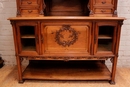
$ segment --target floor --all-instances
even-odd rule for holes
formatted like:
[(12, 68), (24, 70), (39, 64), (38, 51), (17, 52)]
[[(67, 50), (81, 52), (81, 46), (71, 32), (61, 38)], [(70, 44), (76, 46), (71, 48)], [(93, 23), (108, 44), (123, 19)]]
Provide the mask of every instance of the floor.
[(117, 68), (116, 77), (116, 83), (115, 85), (111, 85), (107, 82), (109, 81), (43, 81), (39, 80), (41, 81), (37, 80), (24, 80), (26, 81), (22, 84), (19, 84), (17, 80), (17, 70), (16, 66), (5, 66), (1, 68), (0, 71), (0, 87), (130, 87), (130, 68)]

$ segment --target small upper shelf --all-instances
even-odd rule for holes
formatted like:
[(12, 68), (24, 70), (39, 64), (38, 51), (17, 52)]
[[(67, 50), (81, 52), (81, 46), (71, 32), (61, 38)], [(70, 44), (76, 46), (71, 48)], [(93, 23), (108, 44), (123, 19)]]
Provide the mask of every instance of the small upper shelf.
[(98, 39), (111, 39), (113, 38), (109, 35), (100, 35), (99, 34)]
[(45, 16), (89, 16), (89, 12), (88, 5), (89, 0), (44, 0), (44, 1), (46, 5), (45, 10), (44, 13), (45, 11)]
[(27, 35), (23, 35), (20, 37), (24, 39), (24, 38), (26, 39), (31, 38), (29, 39), (33, 38), (32, 39), (36, 37), (34, 35), (30, 35), (28, 34)]

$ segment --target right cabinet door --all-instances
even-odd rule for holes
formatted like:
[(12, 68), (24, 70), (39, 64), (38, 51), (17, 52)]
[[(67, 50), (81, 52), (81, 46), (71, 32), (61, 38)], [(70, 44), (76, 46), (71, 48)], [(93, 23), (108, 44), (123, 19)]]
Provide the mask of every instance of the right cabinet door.
[(100, 55), (101, 54), (113, 55), (116, 48), (115, 49), (116, 45), (115, 47), (116, 43), (117, 33), (116, 34), (117, 30), (117, 22), (97, 22), (95, 27), (94, 38), (94, 54)]

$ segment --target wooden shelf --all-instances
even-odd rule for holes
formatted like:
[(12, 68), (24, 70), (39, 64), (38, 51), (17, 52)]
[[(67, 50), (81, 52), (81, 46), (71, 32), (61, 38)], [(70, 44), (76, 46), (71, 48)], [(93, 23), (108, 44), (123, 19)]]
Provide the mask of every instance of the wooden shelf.
[(26, 46), (25, 48), (24, 46), (22, 50), (27, 51), (35, 51), (36, 49), (36, 47), (34, 46)]
[(35, 38), (35, 35), (22, 35), (21, 38), (30, 39), (31, 38)]
[(112, 39), (112, 37), (108, 35), (99, 35), (98, 39)]
[(98, 44), (98, 51), (112, 51), (112, 44), (110, 43), (108, 44)]
[(65, 62), (61, 61), (57, 63), (56, 61), (56, 64), (53, 60), (53, 62), (49, 63), (46, 62), (41, 64), (40, 63), (34, 64), (29, 64), (28, 66), (23, 73), (23, 79), (35, 79), (52, 80), (110, 80), (111, 78), (111, 74), (107, 67), (106, 66), (106, 65), (98, 61), (77, 61)]

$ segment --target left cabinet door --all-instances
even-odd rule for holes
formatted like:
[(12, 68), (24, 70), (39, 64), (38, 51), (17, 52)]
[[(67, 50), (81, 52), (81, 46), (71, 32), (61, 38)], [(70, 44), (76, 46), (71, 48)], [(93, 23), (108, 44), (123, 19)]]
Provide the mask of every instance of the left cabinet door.
[(38, 27), (38, 23), (36, 22), (22, 21), (24, 22), (17, 22), (16, 25), (16, 33), (17, 37), (18, 51), (20, 55), (29, 55), (27, 56), (34, 55), (38, 55), (39, 53), (39, 38), (38, 34), (39, 36), (38, 31), (39, 31)]

